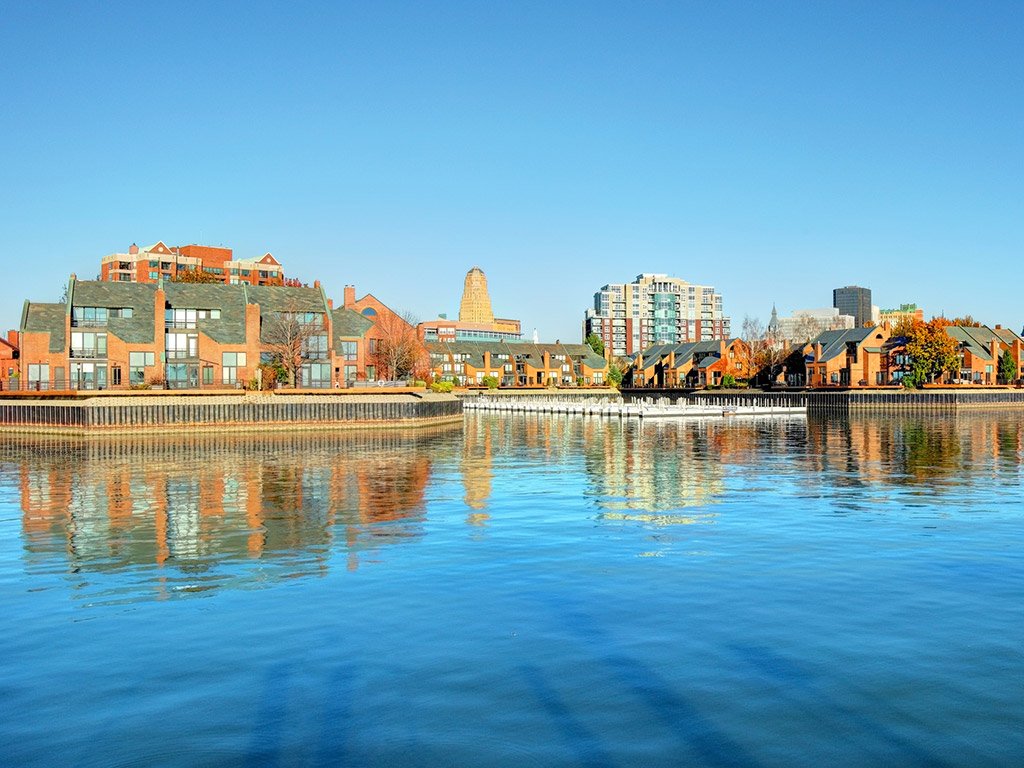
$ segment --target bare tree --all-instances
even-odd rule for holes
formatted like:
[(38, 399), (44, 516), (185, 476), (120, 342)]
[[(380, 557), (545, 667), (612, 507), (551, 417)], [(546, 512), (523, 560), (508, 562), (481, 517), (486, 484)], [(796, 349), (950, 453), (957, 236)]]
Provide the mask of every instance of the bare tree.
[(395, 381), (406, 378), (420, 366), (426, 353), (419, 340), (416, 328), (419, 320), (412, 313), (406, 312), (400, 315), (393, 312), (382, 312), (377, 315), (376, 327), (379, 335), (376, 341), (375, 360), (378, 378)]
[(811, 315), (802, 315), (796, 325), (794, 331), (794, 338), (790, 340), (799, 343), (806, 344), (820, 333), (820, 326)]
[(285, 369), (289, 386), (296, 386), (303, 361), (311, 357), (326, 357), (327, 353), (324, 338), (326, 334), (322, 313), (308, 312), (292, 309), (272, 313), (264, 318), (261, 333), (262, 348), (272, 355), (276, 363)]
[(742, 339), (748, 345), (752, 370), (756, 372), (753, 378), (757, 379), (763, 374), (767, 377), (769, 385), (774, 383), (779, 369), (787, 353), (785, 345), (782, 340), (770, 335), (757, 318), (745, 316), (742, 326)]

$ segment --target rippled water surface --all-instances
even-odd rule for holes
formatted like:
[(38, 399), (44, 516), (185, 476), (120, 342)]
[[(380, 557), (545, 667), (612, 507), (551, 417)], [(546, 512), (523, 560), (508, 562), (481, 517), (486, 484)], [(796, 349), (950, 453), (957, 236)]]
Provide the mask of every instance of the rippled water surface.
[(8, 766), (344, 765), (348, 766), (1017, 765), (1024, 763), (1024, 414), (890, 418), (731, 420), (643, 423), (531, 415), (470, 415), (462, 428), (407, 435), (139, 437), (133, 440), (0, 437), (0, 762)]

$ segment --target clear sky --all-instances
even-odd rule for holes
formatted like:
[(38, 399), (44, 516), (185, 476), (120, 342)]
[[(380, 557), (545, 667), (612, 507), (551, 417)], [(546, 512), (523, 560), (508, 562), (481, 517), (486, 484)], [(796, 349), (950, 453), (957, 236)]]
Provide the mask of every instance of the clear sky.
[(931, 314), (965, 314), (1020, 331), (1024, 321), (1021, 256), (1024, 239), (1024, 2), (586, 2), (62, 3), (5, 2), (0, 23), (0, 255), (7, 277), (0, 285), (0, 325), (17, 328), (23, 300), (56, 301), (69, 273), (92, 279), (103, 255), (154, 243), (224, 245), (241, 258), (271, 252), (301, 281), (320, 279), (338, 303), (347, 283), (421, 319), (457, 314), (464, 276), (474, 264), (485, 270), (496, 315), (521, 319), (527, 335), (537, 328), (542, 340), (579, 340), (583, 313), (599, 287), (654, 271), (717, 287), (737, 330), (743, 317), (831, 305), (831, 288), (851, 284), (869, 287), (878, 306), (916, 302)]

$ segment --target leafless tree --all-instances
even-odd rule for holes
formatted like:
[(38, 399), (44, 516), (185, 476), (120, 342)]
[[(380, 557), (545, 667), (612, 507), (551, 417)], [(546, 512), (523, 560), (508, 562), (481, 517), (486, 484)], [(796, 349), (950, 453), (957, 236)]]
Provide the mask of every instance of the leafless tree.
[(800, 319), (796, 324), (794, 331), (794, 337), (791, 341), (802, 344), (806, 344), (820, 333), (820, 325), (809, 315), (802, 315)]
[(424, 365), (425, 349), (419, 340), (416, 328), (419, 320), (412, 313), (406, 312), (400, 315), (393, 312), (382, 312), (377, 314), (376, 327), (378, 332), (375, 357), (378, 377), (382, 379), (397, 381), (408, 377)]
[(745, 316), (742, 326), (742, 337), (750, 352), (750, 362), (756, 378), (764, 374), (767, 378), (769, 383), (774, 383), (779, 368), (786, 356), (787, 352), (783, 341), (770, 335), (758, 319)]
[[(326, 334), (322, 313), (308, 312), (293, 308), (286, 308), (263, 317), (261, 336), (262, 346), (287, 373), (287, 385), (295, 387), (299, 377), (298, 374), (304, 360), (310, 356), (310, 346), (317, 347), (321, 346), (319, 338)], [(326, 349), (322, 352), (326, 357)]]

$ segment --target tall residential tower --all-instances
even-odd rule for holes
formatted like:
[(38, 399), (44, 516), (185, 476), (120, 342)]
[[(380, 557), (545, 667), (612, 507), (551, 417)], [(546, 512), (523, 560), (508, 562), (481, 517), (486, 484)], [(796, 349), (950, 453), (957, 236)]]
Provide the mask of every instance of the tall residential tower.
[(678, 343), (726, 339), (730, 334), (730, 319), (722, 314), (722, 298), (713, 287), (696, 285), (664, 274), (643, 273), (630, 284), (607, 284), (594, 294), (594, 306), (585, 313), (584, 336), (594, 333), (602, 339), (606, 348), (614, 357), (631, 355), (656, 343)]

